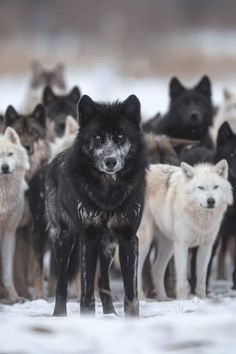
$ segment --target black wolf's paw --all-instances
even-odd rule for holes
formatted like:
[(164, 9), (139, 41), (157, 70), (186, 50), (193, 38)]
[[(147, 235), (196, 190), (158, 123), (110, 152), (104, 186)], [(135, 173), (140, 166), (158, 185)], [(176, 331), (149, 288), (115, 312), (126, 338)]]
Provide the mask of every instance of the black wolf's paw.
[(130, 300), (125, 299), (124, 305), (124, 309), (126, 316), (133, 317), (139, 317), (139, 304), (138, 300), (128, 301)]

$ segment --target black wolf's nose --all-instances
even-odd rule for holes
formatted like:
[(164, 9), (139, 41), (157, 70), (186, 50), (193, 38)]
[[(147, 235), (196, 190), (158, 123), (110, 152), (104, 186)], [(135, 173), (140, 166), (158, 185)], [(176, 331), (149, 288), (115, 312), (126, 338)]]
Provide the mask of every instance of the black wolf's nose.
[(109, 157), (105, 159), (105, 164), (108, 169), (112, 169), (116, 166), (117, 162), (116, 158), (113, 157)]
[(213, 198), (209, 198), (208, 197), (207, 202), (209, 208), (213, 208), (215, 204), (215, 199)]
[(24, 144), (24, 148), (25, 148), (28, 154), (32, 154), (33, 152), (33, 148), (31, 144)]
[(199, 114), (196, 112), (192, 112), (194, 113), (191, 113), (190, 117), (191, 121), (195, 122), (198, 121), (199, 117)]
[(2, 168), (2, 172), (6, 174), (9, 172), (9, 165), (7, 164), (3, 164), (1, 170)]

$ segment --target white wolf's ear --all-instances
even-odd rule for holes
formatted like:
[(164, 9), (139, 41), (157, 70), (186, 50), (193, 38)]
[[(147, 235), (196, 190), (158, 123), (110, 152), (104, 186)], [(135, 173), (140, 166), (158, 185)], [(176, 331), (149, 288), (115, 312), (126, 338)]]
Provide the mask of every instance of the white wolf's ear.
[(215, 165), (215, 169), (217, 174), (225, 179), (229, 178), (228, 177), (228, 164), (226, 160), (224, 159), (222, 160)]
[(68, 137), (68, 136), (75, 135), (77, 133), (78, 129), (78, 123), (72, 116), (68, 116), (66, 120), (65, 134), (64, 135)]
[(21, 144), (19, 136), (16, 131), (12, 128), (11, 127), (7, 127), (5, 132), (4, 137), (9, 140), (14, 144), (18, 144), (19, 145)]
[(182, 162), (180, 166), (182, 170), (187, 178), (193, 178), (194, 174), (194, 168), (188, 164), (184, 162)]

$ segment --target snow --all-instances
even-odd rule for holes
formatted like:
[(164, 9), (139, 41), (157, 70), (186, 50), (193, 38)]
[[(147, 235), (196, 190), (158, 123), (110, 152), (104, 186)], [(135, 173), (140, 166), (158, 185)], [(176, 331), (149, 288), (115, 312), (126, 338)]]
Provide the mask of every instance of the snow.
[(235, 353), (236, 343), (236, 292), (229, 290), (230, 282), (215, 282), (216, 288), (221, 289), (225, 296), (214, 293), (212, 299), (202, 300), (196, 297), (186, 301), (159, 302), (152, 300), (140, 302), (140, 319), (128, 319), (124, 317), (122, 300), (115, 302), (116, 307), (119, 317), (112, 315), (103, 315), (100, 301), (97, 298), (96, 307), (96, 315), (92, 317), (80, 316), (78, 302), (74, 300), (69, 300), (67, 305), (68, 311), (68, 318), (52, 318), (54, 301), (39, 300), (28, 301), (23, 304), (16, 304), (12, 306), (2, 305), (0, 309), (0, 331), (1, 335), (0, 346), (0, 353), (50, 354), (54, 353), (113, 354), (141, 354), (168, 353), (175, 352), (192, 354), (193, 353), (231, 354)]
[[(120, 282), (116, 288), (115, 294), (117, 299), (115, 306), (119, 316), (103, 315), (100, 301), (96, 299), (96, 317), (88, 317), (80, 316), (78, 302), (74, 300), (68, 300), (68, 318), (52, 318), (54, 299), (31, 301), (11, 306), (0, 304), (0, 353), (9, 354), (51, 354), (55, 353), (82, 354), (142, 354), (171, 353), (232, 354), (236, 352), (236, 292), (231, 290), (231, 282), (214, 281), (210, 299), (203, 300), (193, 297), (187, 301), (174, 301), (168, 302), (140, 301), (140, 319), (125, 319), (123, 311), (123, 292)], [(83, 93), (88, 93), (94, 100), (108, 100), (123, 99), (134, 92), (141, 100), (144, 118), (151, 117), (158, 111), (165, 112), (168, 102), (168, 79), (148, 78), (142, 79), (138, 78), (124, 77), (108, 66), (103, 65), (68, 73), (68, 77), (70, 86), (77, 84), (82, 88)], [(8, 76), (0, 78), (0, 90), (1, 94), (0, 111), (4, 111), (9, 103), (19, 108), (27, 88), (27, 79), (23, 76)], [(219, 103), (222, 98), (222, 83), (215, 82), (213, 94), (215, 103)], [(190, 85), (194, 84), (200, 78), (192, 78), (194, 80), (183, 82)], [(233, 77), (223, 83), (232, 86)]]

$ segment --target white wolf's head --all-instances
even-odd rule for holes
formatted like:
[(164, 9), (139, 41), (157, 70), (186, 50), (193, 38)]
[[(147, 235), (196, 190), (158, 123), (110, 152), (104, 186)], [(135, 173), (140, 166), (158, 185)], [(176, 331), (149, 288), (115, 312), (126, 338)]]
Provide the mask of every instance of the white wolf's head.
[(228, 165), (226, 160), (222, 160), (215, 165), (207, 164), (199, 164), (193, 167), (185, 163), (181, 163), (181, 168), (183, 173), (186, 180), (185, 189), (184, 193), (187, 201), (187, 205), (191, 208), (191, 206), (194, 208), (201, 208), (207, 210), (211, 210), (224, 208), (228, 205), (231, 205), (233, 202), (232, 187), (228, 181)]
[(30, 168), (29, 161), (27, 153), (25, 149), (21, 144), (20, 139), (18, 135), (14, 129), (10, 127), (8, 127), (5, 132), (5, 134), (1, 137), (0, 142), (0, 176), (11, 174), (17, 171), (25, 171)]

